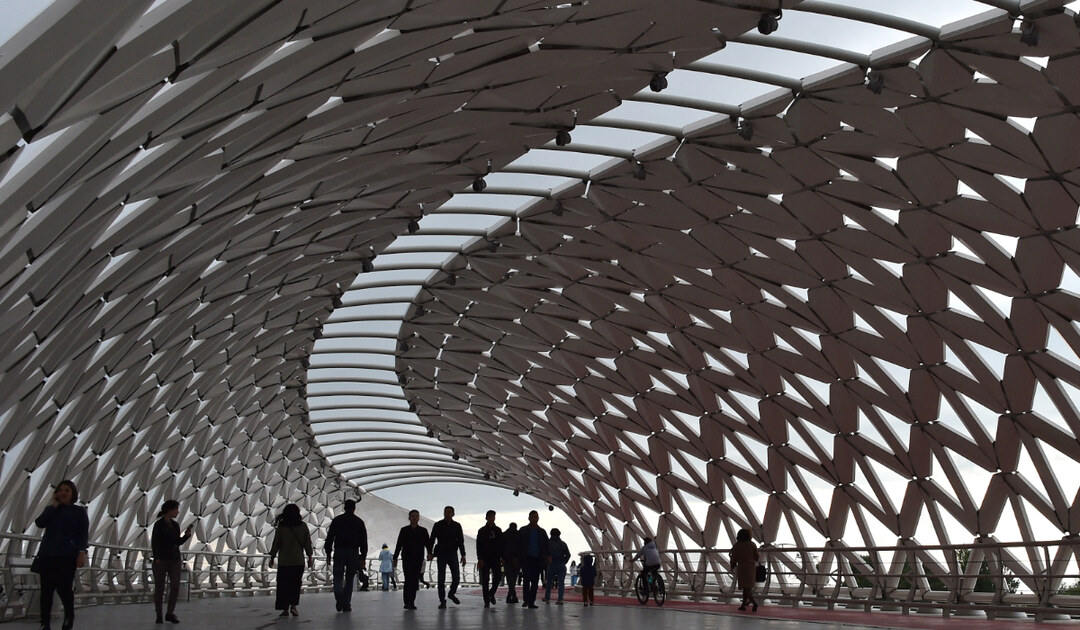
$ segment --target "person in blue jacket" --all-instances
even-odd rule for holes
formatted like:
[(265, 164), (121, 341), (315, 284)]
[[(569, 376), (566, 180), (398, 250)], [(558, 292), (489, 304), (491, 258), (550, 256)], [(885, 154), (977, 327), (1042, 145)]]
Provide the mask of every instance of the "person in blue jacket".
[(78, 500), (78, 489), (72, 481), (64, 480), (57, 485), (50, 504), (35, 521), (35, 525), (45, 529), (36, 559), (40, 568), (41, 584), (40, 609), (42, 630), (49, 630), (51, 613), (54, 593), (59, 595), (64, 611), (62, 630), (71, 630), (74, 623), (74, 591), (73, 586), (76, 569), (86, 564), (89, 532), (89, 524), (86, 509), (75, 504)]

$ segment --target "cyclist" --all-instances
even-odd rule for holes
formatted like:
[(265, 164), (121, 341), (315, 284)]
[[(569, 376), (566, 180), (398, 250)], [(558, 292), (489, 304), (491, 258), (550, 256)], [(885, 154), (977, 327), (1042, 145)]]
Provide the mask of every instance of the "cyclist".
[(644, 566), (642, 573), (650, 576), (650, 582), (655, 584), (659, 575), (659, 569), (661, 564), (660, 555), (656, 545), (652, 538), (646, 537), (642, 549), (630, 560), (634, 562), (641, 558)]

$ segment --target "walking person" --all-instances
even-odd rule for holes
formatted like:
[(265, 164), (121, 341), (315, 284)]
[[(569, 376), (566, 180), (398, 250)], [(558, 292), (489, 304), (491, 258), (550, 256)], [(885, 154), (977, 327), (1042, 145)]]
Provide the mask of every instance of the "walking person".
[(363, 563), (368, 551), (367, 533), (364, 521), (355, 514), (356, 500), (348, 499), (343, 502), (343, 513), (335, 517), (328, 528), (324, 547), (328, 560), (332, 562), (333, 589), (337, 612), (350, 612), (354, 580), (358, 572), (363, 571)]
[(594, 588), (598, 573), (596, 566), (594, 564), (594, 557), (591, 555), (585, 555), (582, 559), (582, 563), (580, 567), (580, 577), (582, 588), (582, 595), (584, 606), (595, 605), (594, 592)]
[[(445, 609), (447, 597), (456, 604), (460, 604), (460, 600), (455, 596), (460, 580), (460, 567), (457, 563), (455, 552), (460, 551), (460, 562), (462, 567), (466, 561), (466, 555), (463, 532), (460, 524), (453, 520), (455, 512), (453, 506), (445, 506), (444, 511), (444, 518), (433, 525), (428, 545), (429, 549), (428, 560), (435, 558), (437, 563), (438, 581), (439, 609)], [(451, 582), (448, 593), (445, 585), (446, 569), (450, 568)]]
[(402, 560), (403, 578), (403, 594), (404, 610), (416, 610), (415, 600), (424, 563), (424, 553), (428, 546), (429, 538), (427, 529), (419, 525), (420, 516), (419, 511), (414, 509), (408, 513), (409, 524), (400, 530), (393, 556), (393, 565), (397, 565), (399, 556)]
[(378, 558), (380, 562), (380, 572), (382, 580), (382, 591), (390, 591), (390, 582), (393, 575), (393, 557), (388, 548), (388, 545), (384, 543), (382, 547)]
[(739, 611), (746, 611), (747, 604), (751, 604), (753, 613), (758, 610), (758, 604), (753, 592), (756, 585), (756, 569), (760, 558), (757, 546), (753, 543), (750, 531), (746, 529), (740, 529), (737, 533), (736, 540), (730, 552), (730, 562), (737, 581), (738, 588), (742, 589), (743, 595), (742, 602), (739, 607)]
[(519, 576), (518, 533), (517, 523), (510, 523), (507, 529), (503, 534), (503, 564), (508, 592), (506, 598), (506, 604), (512, 604), (519, 603), (516, 590)]
[[(151, 536), (151, 543), (153, 559), (152, 566), (154, 585), (154, 602), (156, 617), (155, 623), (161, 624), (165, 621), (179, 623), (175, 610), (181, 584), (182, 561), (180, 547), (190, 539), (195, 524), (188, 525), (182, 536), (179, 524), (176, 520), (179, 514), (179, 503), (175, 500), (165, 500), (158, 514), (158, 520), (154, 523)], [(166, 577), (169, 583), (167, 607), (163, 618), (163, 605)]]
[(485, 515), (486, 523), (478, 532), (476, 538), (477, 564), (480, 575), (480, 582), (484, 599), (484, 608), (496, 603), (495, 596), (502, 579), (503, 532), (495, 523), (496, 511), (488, 510)]
[(298, 606), (302, 585), (305, 553), (307, 557), (307, 565), (312, 570), (314, 566), (313, 549), (308, 528), (303, 522), (298, 504), (289, 503), (274, 521), (275, 532), (270, 551), (269, 567), (274, 569), (275, 557), (279, 559), (275, 608), (282, 611), (280, 616), (285, 617), (289, 615), (298, 616)]
[(547, 532), (538, 525), (539, 513), (534, 510), (528, 514), (529, 523), (518, 531), (518, 553), (523, 580), (522, 588), (523, 598), (523, 608), (536, 609), (536, 598), (541, 571), (550, 563), (549, 542)]
[(54, 592), (59, 596), (64, 610), (62, 630), (70, 630), (74, 623), (74, 592), (73, 585), (76, 569), (86, 565), (89, 531), (89, 524), (86, 509), (75, 504), (78, 500), (78, 489), (71, 480), (63, 480), (56, 486), (51, 502), (35, 520), (35, 525), (45, 529), (38, 551), (36, 560), (40, 568), (40, 613), (42, 630), (49, 630)]
[(552, 528), (549, 542), (549, 563), (547, 567), (545, 579), (545, 593), (543, 601), (549, 603), (553, 586), (557, 586), (557, 605), (563, 605), (564, 601), (565, 579), (567, 571), (566, 563), (572, 557), (565, 542), (561, 540), (561, 531), (556, 528)]

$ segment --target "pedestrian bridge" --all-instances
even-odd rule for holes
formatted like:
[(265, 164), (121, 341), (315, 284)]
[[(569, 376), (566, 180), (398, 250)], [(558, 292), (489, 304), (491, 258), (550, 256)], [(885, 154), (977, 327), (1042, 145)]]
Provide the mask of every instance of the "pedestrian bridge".
[[(331, 593), (307, 593), (302, 596), (297, 618), (279, 618), (272, 596), (229, 597), (181, 602), (176, 611), (182, 627), (209, 630), (238, 630), (244, 628), (378, 628), (387, 630), (421, 628), (436, 630), (497, 629), (508, 628), (558, 630), (677, 628), (684, 630), (757, 630), (810, 628), (824, 630), (857, 627), (987, 630), (1010, 630), (1017, 627), (1017, 620), (987, 620), (956, 617), (945, 619), (939, 613), (902, 615), (830, 610), (818, 607), (763, 606), (757, 613), (739, 612), (734, 605), (711, 605), (671, 602), (663, 607), (637, 605), (637, 601), (610, 597), (598, 597), (596, 606), (583, 608), (579, 596), (571, 592), (565, 605), (541, 604), (538, 610), (526, 610), (517, 605), (501, 604), (485, 610), (478, 589), (474, 594), (467, 589), (461, 594), (461, 605), (439, 610), (434, 588), (419, 593), (416, 611), (403, 611), (400, 592), (369, 591), (354, 594), (352, 613), (336, 613)], [(135, 628), (154, 625), (152, 603), (87, 606), (78, 610), (75, 623), (77, 628)], [(38, 629), (38, 620), (21, 620), (4, 624), (5, 630)]]

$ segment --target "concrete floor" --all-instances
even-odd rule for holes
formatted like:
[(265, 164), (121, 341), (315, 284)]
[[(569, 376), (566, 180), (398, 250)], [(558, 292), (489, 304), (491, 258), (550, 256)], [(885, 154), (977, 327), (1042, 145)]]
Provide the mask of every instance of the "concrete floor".
[[(743, 613), (733, 614), (679, 610), (672, 607), (640, 606), (636, 603), (583, 607), (579, 600), (561, 606), (540, 604), (538, 610), (524, 610), (518, 605), (501, 604), (484, 610), (481, 597), (469, 590), (460, 592), (461, 606), (450, 603), (445, 611), (437, 609), (438, 599), (433, 589), (418, 594), (416, 611), (403, 611), (400, 591), (354, 593), (352, 613), (336, 613), (332, 594), (327, 593), (302, 595), (298, 617), (279, 618), (271, 596), (181, 601), (177, 608), (180, 624), (155, 625), (152, 604), (101, 605), (77, 609), (75, 629), (139, 629), (194, 628), (210, 630), (268, 629), (277, 630), (351, 629), (500, 630), (507, 628), (526, 630), (624, 630), (677, 628), (681, 630), (793, 630), (809, 627), (819, 630), (837, 630), (841, 628), (867, 627), (863, 624), (777, 620)], [(0, 625), (6, 630), (27, 630), (40, 627), (38, 621), (15, 621)], [(54, 611), (53, 628), (59, 628), (61, 617)]]

